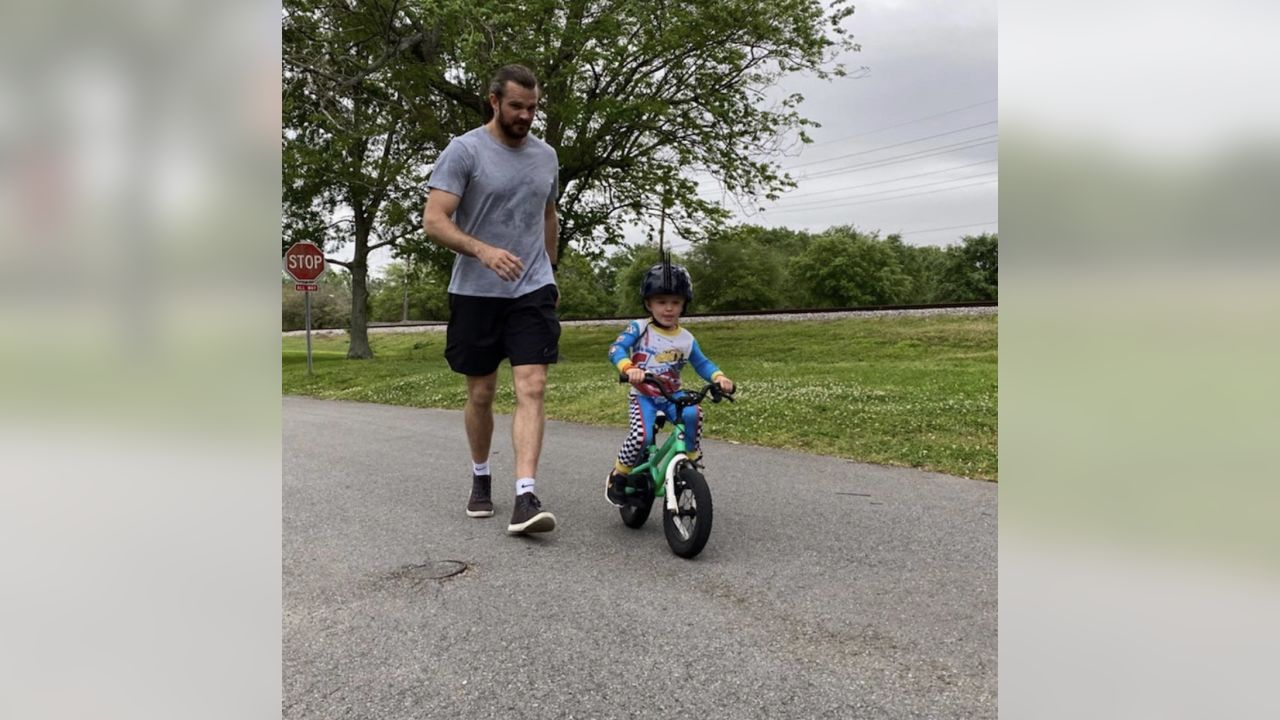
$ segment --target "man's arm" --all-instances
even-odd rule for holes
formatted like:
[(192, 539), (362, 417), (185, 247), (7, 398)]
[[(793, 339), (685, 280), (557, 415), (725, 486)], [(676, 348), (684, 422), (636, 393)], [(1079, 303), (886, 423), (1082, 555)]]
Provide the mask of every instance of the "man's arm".
[(491, 246), (463, 232), (451, 218), (460, 203), (461, 197), (434, 187), (430, 192), (423, 214), (423, 228), (428, 237), (435, 242), (458, 253), (477, 259), (504, 280), (511, 281), (517, 280), (524, 271), (523, 264), (519, 257), (505, 250)]
[(558, 215), (555, 203), (551, 202), (545, 206), (544, 219), (545, 247), (551, 264), (554, 266), (558, 263), (558, 242), (559, 226)]

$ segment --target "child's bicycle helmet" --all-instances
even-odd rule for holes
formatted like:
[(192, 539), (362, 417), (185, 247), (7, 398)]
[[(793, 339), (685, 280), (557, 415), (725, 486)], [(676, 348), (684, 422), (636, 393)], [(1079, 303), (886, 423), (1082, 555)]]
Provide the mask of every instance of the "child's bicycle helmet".
[(647, 271), (643, 279), (641, 288), (642, 300), (646, 300), (654, 295), (665, 294), (677, 295), (684, 299), (686, 311), (693, 298), (693, 291), (691, 277), (683, 266), (663, 262), (654, 265)]

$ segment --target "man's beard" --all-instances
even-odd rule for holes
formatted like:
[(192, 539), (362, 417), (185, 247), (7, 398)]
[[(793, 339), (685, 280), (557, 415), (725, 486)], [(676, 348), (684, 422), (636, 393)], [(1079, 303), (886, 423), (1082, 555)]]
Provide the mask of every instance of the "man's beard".
[(517, 140), (525, 138), (529, 131), (529, 125), (518, 125), (515, 123), (508, 123), (504, 117), (499, 113), (498, 120), (498, 125), (503, 134), (509, 138)]

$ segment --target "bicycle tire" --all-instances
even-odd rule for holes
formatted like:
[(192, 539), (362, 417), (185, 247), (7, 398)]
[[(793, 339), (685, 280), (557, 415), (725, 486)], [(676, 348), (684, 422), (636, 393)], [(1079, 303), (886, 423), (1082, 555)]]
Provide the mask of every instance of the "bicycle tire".
[(664, 506), (663, 518), (664, 534), (673, 553), (682, 558), (693, 558), (703, 550), (711, 533), (713, 514), (712, 500), (710, 490), (703, 475), (690, 462), (684, 462), (677, 468), (668, 491), (674, 493), (677, 500), (677, 512), (673, 513)]
[(628, 496), (627, 503), (622, 507), (618, 509), (624, 525), (633, 529), (639, 529), (645, 524), (650, 514), (655, 497), (652, 482), (648, 474), (644, 473), (642, 478), (634, 478), (637, 482), (632, 486), (637, 491)]

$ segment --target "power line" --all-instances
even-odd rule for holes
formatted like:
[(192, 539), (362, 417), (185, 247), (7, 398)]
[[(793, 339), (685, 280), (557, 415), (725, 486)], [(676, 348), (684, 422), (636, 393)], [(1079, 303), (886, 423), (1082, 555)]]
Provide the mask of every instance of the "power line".
[(765, 213), (781, 214), (803, 210), (810, 210), (831, 207), (848, 207), (928, 195), (979, 186), (998, 182), (997, 178), (949, 188), (942, 188), (934, 190), (904, 195), (850, 203), (840, 202), (831, 203), (823, 202), (808, 205), (772, 210), (766, 210)]
[[(866, 170), (879, 168), (975, 148), (998, 143), (997, 136), (993, 135), (971, 141), (966, 141), (859, 164), (817, 173), (799, 178), (796, 182), (801, 182)], [(724, 191), (709, 190), (700, 191), (698, 196), (704, 199), (711, 199)], [(996, 161), (996, 158), (951, 168), (956, 169)], [(938, 170), (903, 177), (898, 180), (946, 171)], [(868, 184), (873, 185), (882, 182), (887, 183), (895, 180), (886, 180)], [(833, 191), (822, 191), (813, 195), (820, 194)]]
[[(992, 172), (980, 173), (915, 185), (860, 194), (845, 197), (843, 200), (859, 199), (860, 198), (889, 193), (895, 193), (959, 181), (998, 174), (998, 170)], [(783, 198), (777, 202), (785, 202), (794, 198)], [(809, 201), (803, 204), (812, 205), (814, 201)], [(829, 201), (824, 200), (817, 203), (824, 204)]]
[(980, 223), (974, 223), (962, 225), (956, 225), (945, 227), (926, 229), (904, 230), (898, 232), (903, 235), (914, 234), (921, 234), (967, 228), (998, 224), (998, 220), (994, 220)]
[(905, 154), (884, 159), (815, 173), (799, 179), (807, 180), (833, 176), (851, 172), (887, 166), (924, 158), (947, 154), (957, 151), (970, 149), (992, 144), (996, 144), (998, 140), (996, 134), (973, 140)]
[(867, 154), (937, 138), (991, 125), (997, 124), (997, 121), (990, 121), (952, 130), (880, 147), (834, 157), (821, 159), (794, 165), (784, 166), (780, 169), (789, 170), (815, 164), (834, 161)]
[(827, 144), (832, 144), (855, 138), (877, 133), (896, 128), (917, 123), (989, 104), (996, 102), (998, 98), (993, 98), (985, 101), (903, 122), (869, 131), (864, 131), (835, 140), (824, 141), (819, 143), (815, 143), (809, 147), (814, 147)]
[[(812, 144), (807, 147), (814, 147), (842, 142), (859, 137), (874, 134), (940, 117), (997, 102), (998, 98), (993, 98), (988, 100), (898, 123), (872, 130), (857, 133), (835, 140), (830, 140)], [(997, 120), (958, 130), (951, 131), (937, 135), (920, 138), (914, 141), (908, 141), (899, 145), (940, 136), (995, 123)], [(827, 159), (789, 166), (783, 169), (793, 168), (840, 158), (827, 158)], [(716, 183), (715, 177), (697, 182), (701, 184)], [(885, 149), (898, 146), (891, 145), (877, 149)], [(874, 152), (874, 150), (868, 150), (863, 152)]]
[(999, 160), (991, 159), (951, 167), (884, 180), (867, 183), (859, 185), (842, 187), (829, 190), (798, 194), (785, 196), (779, 201), (792, 200), (804, 197), (810, 197), (844, 191), (898, 182), (904, 180), (931, 175), (993, 163)]

